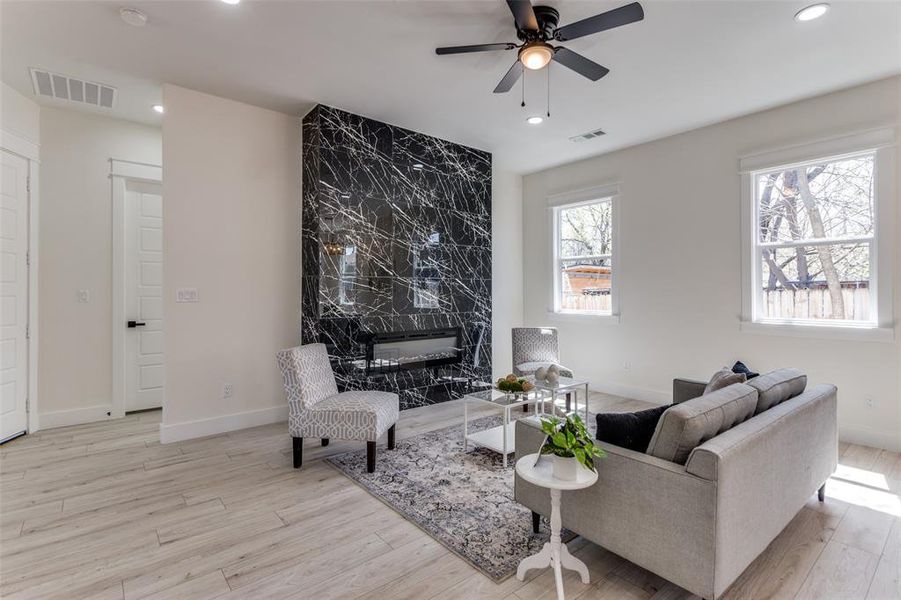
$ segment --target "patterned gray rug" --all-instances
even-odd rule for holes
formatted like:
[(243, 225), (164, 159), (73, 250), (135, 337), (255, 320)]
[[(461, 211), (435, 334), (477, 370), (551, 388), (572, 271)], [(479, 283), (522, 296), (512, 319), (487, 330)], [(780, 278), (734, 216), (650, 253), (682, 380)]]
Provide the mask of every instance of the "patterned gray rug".
[[(548, 525), (543, 518), (540, 535), (532, 534), (530, 510), (515, 502), (513, 496), (515, 456), (509, 455), (507, 470), (503, 468), (500, 454), (470, 445), (468, 453), (463, 452), (462, 423), (398, 441), (394, 451), (379, 449), (376, 473), (368, 474), (365, 470), (365, 450), (354, 451), (332, 457), (327, 461), (376, 497), (496, 582), (501, 582), (513, 574), (521, 559), (538, 551), (549, 537)], [(501, 416), (477, 419), (470, 422), (470, 432), (500, 425)], [(572, 533), (564, 532), (564, 542), (574, 537)]]

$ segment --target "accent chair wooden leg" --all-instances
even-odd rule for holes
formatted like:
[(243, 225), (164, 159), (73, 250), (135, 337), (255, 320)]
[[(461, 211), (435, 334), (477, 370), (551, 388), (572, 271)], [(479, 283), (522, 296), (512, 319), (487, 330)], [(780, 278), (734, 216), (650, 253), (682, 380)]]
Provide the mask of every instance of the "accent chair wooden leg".
[(367, 441), (367, 473), (373, 473), (375, 469), (376, 457), (376, 441)]
[(821, 503), (825, 501), (825, 493), (826, 483), (825, 483), (819, 488), (818, 493), (818, 499)]
[(329, 438), (322, 438), (321, 440), (321, 444), (323, 447), (328, 446), (329, 442)]
[(540, 514), (536, 512), (532, 511), (531, 516), (532, 514), (532, 525), (533, 533), (538, 534), (540, 530)]
[(296, 470), (302, 466), (303, 440), (303, 437), (293, 437), (293, 466)]
[(390, 427), (388, 431), (388, 449), (391, 450), (395, 449), (395, 445), (396, 437), (395, 439), (396, 431), (396, 424)]

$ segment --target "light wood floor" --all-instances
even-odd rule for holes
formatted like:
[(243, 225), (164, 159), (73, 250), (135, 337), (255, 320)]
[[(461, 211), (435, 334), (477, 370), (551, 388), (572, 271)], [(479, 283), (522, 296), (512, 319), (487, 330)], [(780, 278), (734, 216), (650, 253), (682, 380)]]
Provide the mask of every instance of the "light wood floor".
[[(176, 444), (158, 444), (159, 412), (130, 415), (119, 421), (50, 430), (5, 444), (0, 451), (0, 593), (5, 599), (238, 598), (494, 599), (527, 600), (555, 597), (550, 571), (536, 573), (524, 583), (511, 578), (498, 586), (318, 458), (358, 446), (334, 441), (327, 449), (311, 441), (306, 447), (306, 465), (298, 472), (290, 466), (290, 443), (284, 423)], [(868, 447), (841, 445), (841, 468), (827, 488), (830, 497), (822, 505), (813, 498), (726, 595), (730, 598), (901, 598), (901, 457)], [(590, 566), (592, 585), (584, 586), (570, 572), (565, 579), (567, 599), (689, 599), (689, 593), (579, 537), (569, 547)], [(458, 401), (404, 412), (397, 429), (399, 438), (460, 422), (462, 408)], [(598, 394), (592, 398), (592, 409), (633, 410), (644, 405)]]

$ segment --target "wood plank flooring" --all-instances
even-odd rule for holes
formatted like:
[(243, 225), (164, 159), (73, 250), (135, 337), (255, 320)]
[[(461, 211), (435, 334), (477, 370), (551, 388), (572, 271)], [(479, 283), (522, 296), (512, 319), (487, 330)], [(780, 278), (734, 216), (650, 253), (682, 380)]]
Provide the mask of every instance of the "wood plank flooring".
[[(283, 423), (169, 445), (158, 443), (159, 411), (130, 415), (121, 420), (45, 431), (0, 446), (0, 595), (7, 599), (151, 599), (263, 598), (460, 599), (534, 600), (556, 597), (551, 572), (533, 572), (524, 583), (512, 578), (497, 585), (321, 460), (359, 445), (335, 440), (325, 449), (312, 439), (306, 446), (304, 469), (291, 469), (290, 441)], [(842, 444), (839, 470), (828, 486), (825, 505), (813, 498), (726, 594), (726, 598), (852, 598), (884, 600), (901, 598), (901, 455), (872, 448)], [(692, 597), (686, 591), (579, 537), (569, 547), (589, 565), (592, 584), (585, 586), (569, 571), (564, 578), (567, 598), (580, 600), (625, 599), (679, 600)], [(402, 412), (397, 435), (402, 438), (460, 422), (463, 408), (458, 401)], [(642, 403), (594, 393), (591, 410), (633, 410), (647, 407)]]

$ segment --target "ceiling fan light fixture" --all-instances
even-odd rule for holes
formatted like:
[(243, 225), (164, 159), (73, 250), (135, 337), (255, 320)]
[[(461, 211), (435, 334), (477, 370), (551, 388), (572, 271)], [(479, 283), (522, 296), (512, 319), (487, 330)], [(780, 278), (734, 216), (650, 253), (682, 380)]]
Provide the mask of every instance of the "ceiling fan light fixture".
[(553, 57), (554, 52), (551, 46), (544, 42), (537, 41), (526, 44), (519, 52), (519, 59), (525, 68), (533, 70), (538, 70), (545, 67), (549, 63)]

